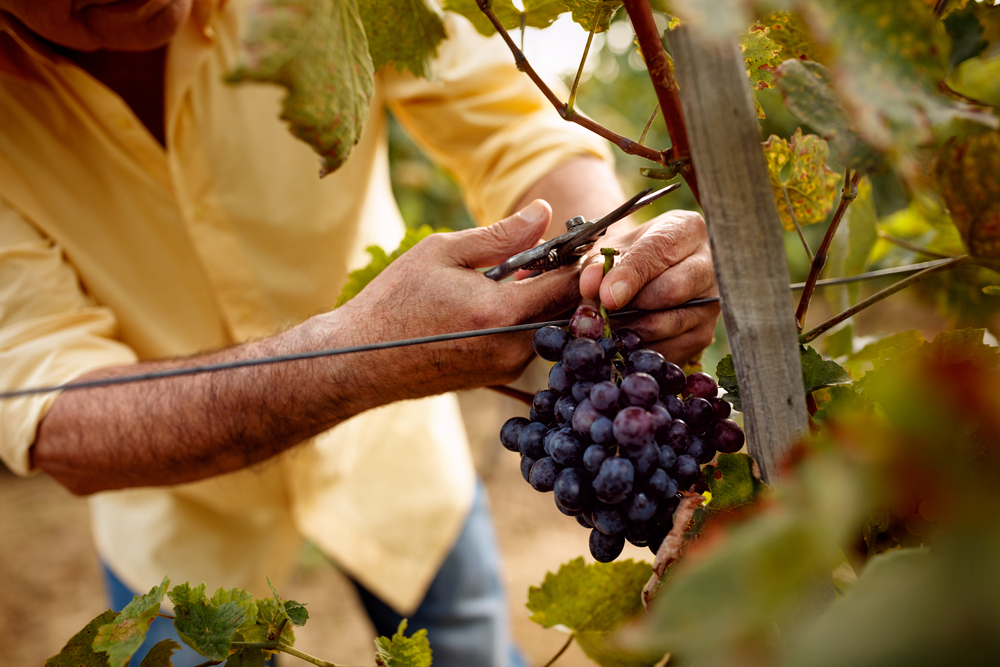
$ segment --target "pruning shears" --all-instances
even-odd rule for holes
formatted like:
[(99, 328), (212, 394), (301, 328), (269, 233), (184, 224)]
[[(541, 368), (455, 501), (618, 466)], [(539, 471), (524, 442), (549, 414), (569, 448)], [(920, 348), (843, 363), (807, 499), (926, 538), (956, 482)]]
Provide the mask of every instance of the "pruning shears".
[(485, 272), (486, 277), (498, 281), (519, 270), (547, 271), (576, 262), (592, 247), (598, 238), (604, 234), (609, 226), (654, 201), (680, 187), (679, 182), (657, 190), (648, 189), (639, 193), (611, 212), (597, 220), (587, 221), (580, 215), (566, 221), (566, 233), (513, 256)]

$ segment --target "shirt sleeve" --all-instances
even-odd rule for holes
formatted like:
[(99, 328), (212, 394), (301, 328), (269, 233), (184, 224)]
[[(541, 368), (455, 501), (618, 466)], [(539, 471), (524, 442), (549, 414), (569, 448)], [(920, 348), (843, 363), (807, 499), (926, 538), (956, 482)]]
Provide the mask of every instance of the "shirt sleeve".
[(446, 12), (447, 39), (441, 43), (432, 70), (434, 80), (423, 80), (385, 68), (379, 73), (386, 90), (388, 106), (403, 127), (431, 158), (455, 175), (462, 187), (471, 216), (480, 224), (489, 224), (506, 216), (527, 189), (564, 160), (581, 155), (591, 155), (611, 163), (613, 159), (607, 142), (584, 128), (564, 120), (526, 75), (515, 68), (512, 54), (498, 36), (491, 39), (480, 36), (465, 18)]
[[(116, 340), (117, 322), (111, 310), (94, 305), (82, 289), (75, 271), (66, 260), (60, 247), (44, 237), (17, 212), (0, 200), (0, 392), (62, 384), (97, 368), (135, 362), (136, 356), (128, 347)], [(37, 427), (56, 398), (56, 392), (0, 400), (0, 459), (15, 473), (25, 475), (31, 472), (30, 449), (36, 437)]]

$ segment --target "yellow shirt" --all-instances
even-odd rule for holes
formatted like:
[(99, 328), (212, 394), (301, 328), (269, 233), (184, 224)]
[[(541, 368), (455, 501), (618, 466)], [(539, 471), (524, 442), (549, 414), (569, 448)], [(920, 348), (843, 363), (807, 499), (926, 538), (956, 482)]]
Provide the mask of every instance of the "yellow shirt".
[[(394, 248), (404, 229), (388, 181), (385, 107), (391, 111), (430, 155), (458, 176), (476, 221), (487, 223), (504, 217), (527, 187), (561, 161), (583, 152), (611, 159), (603, 143), (559, 119), (496, 40), (483, 40), (464, 20), (450, 15), (432, 83), (385, 69), (377, 75), (375, 98), (363, 137), (344, 167), (320, 181), (316, 157), (277, 121), (282, 90), (271, 85), (225, 85), (223, 75), (235, 65), (241, 17), (238, 2), (221, 6), (204, 0), (169, 47), (166, 84), (166, 148), (161, 147), (120, 98), (79, 68), (48, 50), (12, 17), (0, 13), (0, 390), (64, 383), (98, 367), (197, 353), (272, 334), (332, 305), (351, 269), (368, 261), (362, 249), (372, 243)], [(362, 414), (254, 469), (180, 486), (104, 493), (92, 497), (94, 532), (100, 555), (130, 587), (144, 592), (163, 577), (266, 592), (264, 576), (281, 577), (305, 535), (361, 582), (406, 614), (416, 607), (462, 524), (474, 490), (474, 474), (455, 398), (449, 395), (388, 405)], [(15, 473), (30, 474), (29, 452), (38, 424), (56, 396), (47, 395), (0, 401), (0, 456)]]

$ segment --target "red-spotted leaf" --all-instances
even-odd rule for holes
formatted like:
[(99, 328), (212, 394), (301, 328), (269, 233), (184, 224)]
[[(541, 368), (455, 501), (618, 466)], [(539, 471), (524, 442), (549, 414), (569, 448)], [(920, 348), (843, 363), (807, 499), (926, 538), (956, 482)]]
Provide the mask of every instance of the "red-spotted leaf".
[(108, 667), (108, 655), (103, 652), (96, 652), (93, 647), (94, 641), (100, 628), (114, 621), (117, 613), (109, 609), (96, 617), (68, 641), (59, 654), (48, 659), (44, 667)]
[(715, 463), (704, 467), (701, 478), (709, 486), (712, 496), (710, 501), (704, 508), (709, 512), (725, 512), (738, 510), (752, 504), (768, 488), (759, 480), (752, 457), (742, 453), (728, 454), (723, 453), (719, 455)]
[(758, 21), (755, 27), (768, 29), (767, 37), (774, 43), (782, 48), (779, 54), (780, 60), (797, 59), (805, 59), (814, 61), (818, 59), (814, 40), (807, 26), (800, 16), (788, 11), (774, 11)]
[[(792, 214), (801, 226), (822, 222), (833, 206), (840, 177), (826, 166), (828, 147), (824, 140), (814, 135), (803, 135), (800, 128), (788, 142), (773, 134), (763, 146), (767, 163), (769, 176), (782, 223), (786, 230), (793, 231), (795, 227)], [(787, 172), (787, 177), (781, 178)]]
[(116, 617), (114, 621), (100, 627), (93, 643), (94, 650), (107, 652), (109, 667), (125, 667), (131, 657), (144, 642), (147, 630), (158, 613), (169, 583), (169, 578), (164, 578), (160, 585), (153, 588), (147, 594), (135, 597)]
[(938, 186), (969, 253), (979, 262), (994, 268), (1000, 268), (1000, 133), (993, 132), (977, 136), (945, 147), (938, 156), (935, 170)]
[(358, 11), (357, 0), (256, 0), (248, 14), (248, 28), (243, 39), (240, 62), (228, 79), (233, 82), (251, 81), (278, 84), (288, 91), (283, 101), (281, 118), (288, 122), (291, 132), (311, 146), (321, 157), (321, 176), (333, 172), (347, 160), (360, 137), (366, 121), (374, 90), (374, 71), (364, 27)]

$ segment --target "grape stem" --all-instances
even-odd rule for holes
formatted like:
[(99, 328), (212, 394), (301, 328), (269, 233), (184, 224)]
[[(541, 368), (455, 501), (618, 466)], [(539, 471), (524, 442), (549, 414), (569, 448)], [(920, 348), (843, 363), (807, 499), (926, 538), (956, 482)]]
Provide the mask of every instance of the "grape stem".
[[(598, 0), (595, 10), (593, 23), (589, 32), (588, 37), (574, 81), (571, 88), (566, 106), (566, 112), (571, 113), (574, 109), (579, 86), (592, 43), (593, 38), (596, 32), (604, 6), (603, 0)], [(638, 143), (642, 143), (641, 137)]]
[(523, 53), (514, 42), (489, 5), (489, 0), (476, 0), (478, 6), (491, 22), (511, 51), (518, 69), (526, 74), (555, 108), (563, 119), (577, 124), (612, 142), (625, 153), (645, 158), (667, 167), (673, 160), (673, 149), (660, 151), (644, 146), (605, 127), (569, 108), (555, 94), (532, 67)]
[[(614, 266), (614, 257), (621, 253), (615, 248), (601, 248), (600, 252), (604, 257), (603, 275), (606, 276)], [(604, 328), (604, 336), (610, 338), (612, 335), (609, 313), (602, 301), (599, 306), (599, 312), (603, 322)]]
[(522, 402), (530, 406), (533, 404), (533, 394), (510, 387), (502, 385), (490, 385), (487, 388), (506, 396)]
[(570, 634), (567, 640), (559, 650), (543, 667), (550, 667), (562, 656), (572, 643), (576, 636), (575, 632)]

